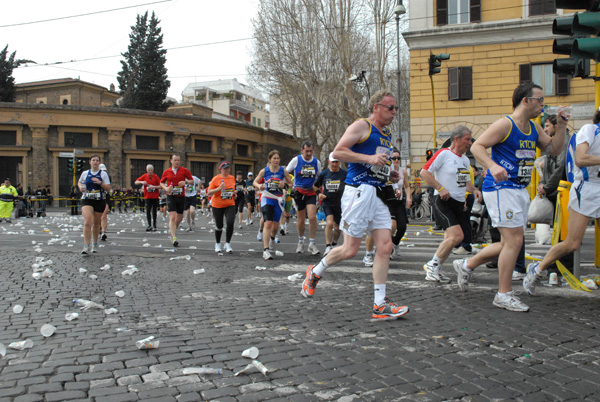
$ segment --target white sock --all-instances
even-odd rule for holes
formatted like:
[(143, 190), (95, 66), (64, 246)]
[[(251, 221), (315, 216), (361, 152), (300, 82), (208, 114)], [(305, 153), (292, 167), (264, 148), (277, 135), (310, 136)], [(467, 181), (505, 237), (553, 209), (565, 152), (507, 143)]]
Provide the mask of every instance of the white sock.
[(329, 266), (326, 262), (324, 257), (313, 269), (313, 273), (318, 276), (322, 276), (325, 271), (329, 268)]
[(433, 265), (441, 265), (441, 259), (436, 255), (434, 255), (431, 261)]
[(537, 275), (541, 277), (542, 275), (543, 277), (543, 274), (539, 267), (539, 265), (535, 267), (534, 270), (536, 274)]
[(377, 306), (381, 305), (385, 300), (386, 292), (386, 284), (375, 284), (374, 287), (374, 304)]
[(498, 292), (497, 294), (502, 297), (505, 297), (506, 295), (506, 293), (502, 293)]
[(310, 238), (312, 239), (309, 239), (309, 245), (314, 244), (315, 243), (315, 239), (314, 238)]
[(372, 251), (366, 250), (366, 255), (373, 255), (374, 253), (374, 251)]
[(467, 260), (465, 259), (463, 263), (463, 267), (467, 270), (472, 272), (474, 270), (472, 269), (468, 268), (467, 264)]
[(304, 243), (305, 238), (302, 236), (300, 237), (299, 238), (299, 243)]

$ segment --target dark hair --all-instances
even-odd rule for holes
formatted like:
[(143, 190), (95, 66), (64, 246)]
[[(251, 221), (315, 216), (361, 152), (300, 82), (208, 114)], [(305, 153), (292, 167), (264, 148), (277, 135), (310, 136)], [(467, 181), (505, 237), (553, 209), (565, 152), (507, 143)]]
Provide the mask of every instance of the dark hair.
[(281, 158), (281, 155), (279, 151), (275, 149), (271, 151), (268, 154), (268, 160), (270, 161), (271, 158), (276, 154), (280, 156)]
[(237, 171), (236, 173), (236, 177), (238, 175), (242, 175), (242, 172), (241, 171)]
[(301, 148), (302, 149), (303, 149), (307, 147), (313, 147), (313, 142), (309, 140), (306, 140), (302, 143)]
[(555, 115), (549, 115), (548, 117), (547, 115), (546, 121), (549, 121), (552, 125), (556, 126), (557, 122), (557, 116)]
[(101, 159), (99, 155), (98, 154), (94, 154), (90, 156), (89, 160), (90, 160), (96, 157), (96, 159), (97, 157), (100, 162), (101, 160)]
[(515, 109), (521, 102), (523, 98), (531, 97), (535, 88), (542, 90), (543, 88), (536, 84), (530, 82), (528, 83), (524, 83), (520, 85), (514, 90), (512, 99), (513, 109)]
[(596, 124), (600, 123), (600, 109), (597, 111), (596, 111), (593, 117), (593, 123)]

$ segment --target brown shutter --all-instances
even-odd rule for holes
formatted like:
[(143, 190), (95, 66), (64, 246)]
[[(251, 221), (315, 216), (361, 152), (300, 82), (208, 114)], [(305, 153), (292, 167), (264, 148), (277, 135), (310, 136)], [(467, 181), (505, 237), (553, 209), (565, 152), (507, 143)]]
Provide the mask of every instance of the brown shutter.
[(562, 96), (569, 95), (570, 93), (570, 77), (566, 75), (555, 75), (556, 79), (556, 95), (558, 96)]
[(460, 100), (460, 92), (459, 71), (459, 67), (452, 67), (448, 69), (448, 74), (449, 86), (448, 88), (449, 100)]
[(448, 23), (448, 0), (437, 0), (436, 4), (437, 10), (437, 25), (440, 26), (447, 25)]
[(543, 7), (542, 1), (544, 0), (530, 0), (529, 9), (529, 16), (533, 16), (542, 15), (542, 5)]
[(531, 65), (529, 64), (522, 64), (520, 65), (519, 66), (519, 84), (528, 83), (532, 81)]
[(477, 22), (481, 22), (481, 0), (471, 0), (470, 5), (470, 22), (472, 23)]
[(472, 67), (461, 67), (459, 75), (460, 79), (460, 100), (469, 100), (473, 98), (473, 94), (472, 71)]

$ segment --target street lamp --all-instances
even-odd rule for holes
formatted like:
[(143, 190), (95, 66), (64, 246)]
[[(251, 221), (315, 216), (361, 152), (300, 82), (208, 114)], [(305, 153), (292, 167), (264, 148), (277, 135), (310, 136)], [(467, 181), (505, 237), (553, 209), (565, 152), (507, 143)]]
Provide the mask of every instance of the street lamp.
[[(394, 13), (396, 14), (397, 41), (397, 101), (400, 105), (401, 89), (401, 73), (400, 68), (401, 64), (400, 53), (400, 32), (399, 28), (400, 16), (406, 14), (406, 9), (403, 5), (401, 0), (397, 0), (397, 3), (394, 9)], [(401, 109), (398, 109), (398, 138), (402, 144), (402, 130), (401, 126), (402, 122), (402, 118)], [(407, 139), (408, 159), (407, 164), (410, 164), (410, 141), (407, 135)]]
[(366, 86), (368, 94), (368, 98), (369, 100), (371, 96), (370, 94), (370, 90), (368, 82), (367, 77), (366, 78), (367, 71), (363, 70), (356, 74), (353, 74), (349, 79), (350, 82), (364, 83)]

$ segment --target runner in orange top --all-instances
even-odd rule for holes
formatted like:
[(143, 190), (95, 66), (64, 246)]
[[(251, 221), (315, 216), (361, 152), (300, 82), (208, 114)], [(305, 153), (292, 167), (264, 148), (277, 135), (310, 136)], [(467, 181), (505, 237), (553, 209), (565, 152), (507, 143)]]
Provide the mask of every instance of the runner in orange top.
[(222, 251), (221, 246), (221, 238), (223, 227), (223, 219), (225, 216), (226, 222), (226, 235), (225, 252), (229, 253), (233, 252), (230, 243), (233, 233), (235, 217), (235, 201), (236, 195), (235, 186), (236, 182), (234, 176), (230, 175), (231, 167), (228, 161), (222, 161), (219, 167), (220, 174), (214, 177), (210, 183), (207, 191), (207, 195), (212, 198), (212, 206), (213, 216), (215, 223), (215, 240), (216, 238), (215, 252), (219, 253)]

